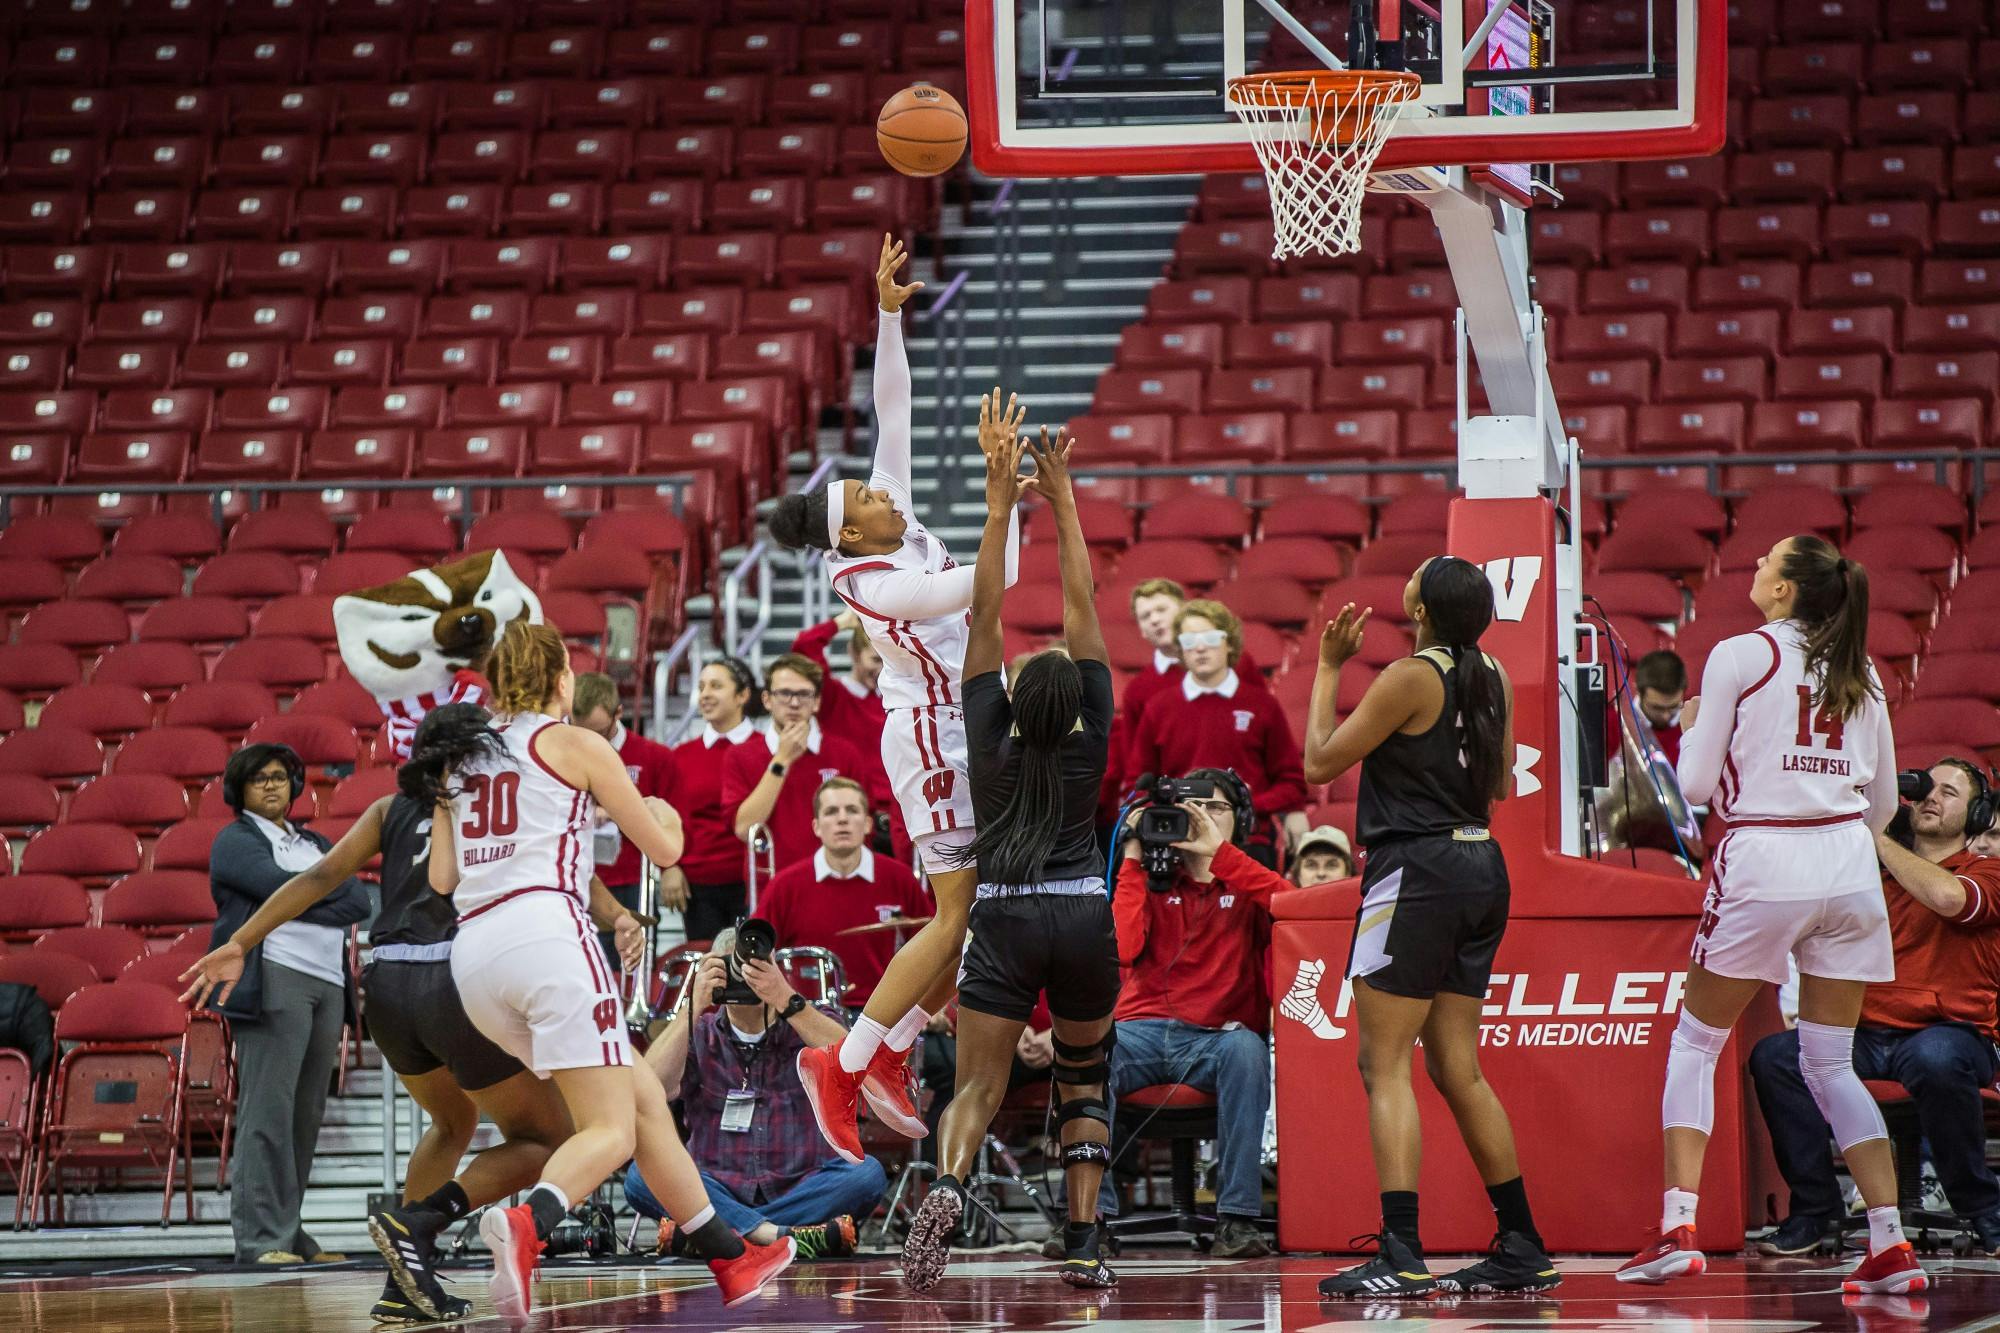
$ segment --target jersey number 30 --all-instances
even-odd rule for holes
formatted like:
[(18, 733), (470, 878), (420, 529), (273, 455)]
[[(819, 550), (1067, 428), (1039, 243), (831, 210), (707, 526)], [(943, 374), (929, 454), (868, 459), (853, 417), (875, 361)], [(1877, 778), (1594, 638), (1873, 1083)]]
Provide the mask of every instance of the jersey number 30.
[(1842, 749), (1845, 720), (1824, 707), (1813, 712), (1810, 687), (1802, 684), (1798, 686), (1798, 730), (1794, 745), (1800, 748), (1812, 748), (1816, 734), (1824, 737), (1826, 750), (1837, 751)]
[(470, 840), (489, 836), (504, 837), (514, 835), (518, 826), (517, 795), (521, 777), (517, 772), (506, 771), (493, 775), (476, 775), (465, 779), (465, 791), (470, 800), (470, 815), (460, 826), (461, 837)]

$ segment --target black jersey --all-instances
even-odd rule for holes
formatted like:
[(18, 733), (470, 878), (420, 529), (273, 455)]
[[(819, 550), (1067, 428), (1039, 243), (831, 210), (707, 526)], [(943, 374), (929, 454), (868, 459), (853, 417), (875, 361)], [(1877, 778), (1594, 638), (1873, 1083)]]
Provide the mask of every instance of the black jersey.
[(1357, 840), (1368, 849), (1402, 838), (1447, 834), (1462, 828), (1485, 826), (1490, 808), (1490, 793), (1478, 791), (1479, 784), (1466, 765), (1456, 727), (1456, 682), (1450, 650), (1433, 647), (1415, 655), (1438, 673), (1443, 689), (1443, 705), (1436, 723), (1420, 734), (1393, 733), (1362, 761), (1356, 821)]
[(393, 797), (384, 815), (381, 843), (381, 908), (370, 930), (370, 945), (395, 944), (426, 945), (449, 940), (455, 935), (458, 914), (450, 896), (434, 892), (429, 881), (430, 809), (400, 793)]

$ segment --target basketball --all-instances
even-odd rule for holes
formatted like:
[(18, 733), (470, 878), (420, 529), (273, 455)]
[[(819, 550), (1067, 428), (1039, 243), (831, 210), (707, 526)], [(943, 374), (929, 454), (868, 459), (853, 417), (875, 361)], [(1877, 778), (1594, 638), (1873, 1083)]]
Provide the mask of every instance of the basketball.
[(962, 107), (951, 94), (928, 83), (917, 83), (896, 93), (883, 106), (877, 118), (878, 145), (885, 160), (897, 171), (907, 176), (924, 177), (939, 175), (954, 166), (964, 153), (967, 141), (967, 121)]

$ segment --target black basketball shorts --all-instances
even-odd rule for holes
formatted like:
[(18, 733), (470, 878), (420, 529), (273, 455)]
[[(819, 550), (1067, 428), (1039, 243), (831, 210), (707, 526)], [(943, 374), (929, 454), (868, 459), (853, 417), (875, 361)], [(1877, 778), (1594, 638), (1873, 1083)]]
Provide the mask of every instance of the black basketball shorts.
[(959, 1006), (1008, 1020), (1027, 1022), (1041, 993), (1045, 989), (1051, 1014), (1066, 1021), (1089, 1022), (1104, 1018), (1116, 1007), (1120, 983), (1115, 927), (1109, 898), (1101, 892), (1071, 895), (1037, 893), (983, 897), (974, 902), (959, 977)]
[(1347, 975), (1389, 994), (1428, 1000), (1440, 992), (1483, 998), (1507, 922), (1510, 892), (1506, 866), (1499, 845), (1490, 836), (1441, 835), (1399, 839), (1368, 851)]
[(445, 1066), (462, 1089), (477, 1092), (526, 1071), (523, 1065), (479, 1031), (463, 1008), (448, 960), (430, 961), (372, 961), (362, 974), (368, 1031), (390, 1068), (398, 1074), (415, 1077)]

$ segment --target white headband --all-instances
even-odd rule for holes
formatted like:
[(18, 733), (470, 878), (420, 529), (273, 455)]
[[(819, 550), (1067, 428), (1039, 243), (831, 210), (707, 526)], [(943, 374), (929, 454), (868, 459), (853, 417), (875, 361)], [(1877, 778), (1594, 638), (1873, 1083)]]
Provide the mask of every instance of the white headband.
[(826, 488), (827, 506), (827, 530), (829, 541), (829, 550), (837, 552), (840, 546), (840, 534), (844, 524), (844, 481), (836, 479), (828, 483)]

